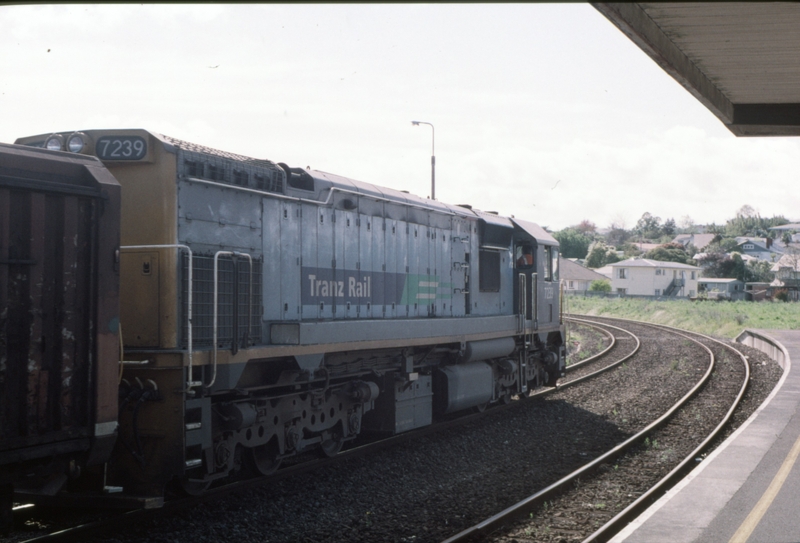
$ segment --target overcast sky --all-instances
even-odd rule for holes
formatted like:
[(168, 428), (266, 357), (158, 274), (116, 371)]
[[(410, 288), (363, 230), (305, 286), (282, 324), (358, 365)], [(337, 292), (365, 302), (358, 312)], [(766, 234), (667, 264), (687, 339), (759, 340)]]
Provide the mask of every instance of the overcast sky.
[(0, 6), (0, 142), (12, 143), (17, 137), (56, 131), (104, 128), (141, 128), (227, 151), (320, 170), (425, 196), (430, 195), (431, 128), (411, 125), (413, 119), (435, 125), (436, 199), (512, 215), (558, 230), (587, 219), (604, 228), (614, 222), (632, 227), (644, 212), (679, 222), (687, 215), (696, 223), (723, 222), (748, 203), (765, 217), (780, 214), (799, 221), (800, 140), (796, 138), (738, 138), (589, 4), (341, 5), (70, 5)]

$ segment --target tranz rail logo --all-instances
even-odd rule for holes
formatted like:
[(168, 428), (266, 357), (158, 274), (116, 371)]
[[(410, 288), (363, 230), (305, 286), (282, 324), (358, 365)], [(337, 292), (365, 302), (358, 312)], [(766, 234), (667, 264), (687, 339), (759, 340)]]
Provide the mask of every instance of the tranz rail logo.
[(301, 292), (302, 304), (309, 305), (321, 303), (384, 304), (429, 304), (439, 300), (448, 300), (452, 298), (452, 284), (441, 280), (440, 276), (432, 275), (404, 274), (343, 269), (339, 270), (320, 268), (303, 267)]

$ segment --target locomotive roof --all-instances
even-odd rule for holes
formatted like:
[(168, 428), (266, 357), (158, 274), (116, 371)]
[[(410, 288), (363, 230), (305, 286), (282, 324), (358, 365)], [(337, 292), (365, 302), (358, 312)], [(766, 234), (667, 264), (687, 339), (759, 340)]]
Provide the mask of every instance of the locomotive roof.
[[(558, 245), (557, 241), (542, 228), (533, 223), (504, 217), (494, 213), (485, 212), (463, 205), (452, 205), (436, 200), (421, 197), (407, 192), (356, 180), (318, 170), (305, 170), (307, 174), (314, 178), (317, 194), (335, 187), (366, 196), (425, 209), (441, 213), (480, 220), (495, 227), (512, 229), (515, 225), (529, 234), (540, 243), (551, 245)], [(281, 165), (267, 159), (258, 159), (189, 142), (143, 129), (97, 129), (80, 131), (88, 134), (101, 132), (122, 135), (134, 132), (145, 132), (162, 142), (166, 150), (174, 153), (178, 149), (236, 161), (255, 166), (265, 167), (282, 171)], [(20, 138), (16, 142), (26, 141), (28, 145), (43, 145), (46, 138), (53, 133)], [(84, 156), (70, 153), (60, 153), (71, 157)], [(74, 131), (58, 132), (66, 136)]]
[(311, 170), (307, 172), (317, 181), (326, 184), (325, 188), (335, 187), (352, 191), (369, 196), (388, 200), (403, 204), (409, 204), (435, 211), (467, 217), (474, 218), (478, 215), (471, 209), (460, 206), (447, 204), (440, 201), (421, 197), (407, 192), (372, 184), (317, 170)]
[(165, 135), (150, 133), (161, 140), (169, 147), (170, 146), (193, 152), (201, 153), (221, 158), (239, 161), (258, 166), (266, 166), (274, 168), (279, 168), (278, 164), (267, 159), (258, 159), (212, 148), (171, 137)]
[(559, 242), (543, 228), (535, 223), (515, 218), (511, 218), (511, 221), (519, 228), (523, 230), (533, 237), (537, 242), (543, 245), (553, 245), (558, 246)]

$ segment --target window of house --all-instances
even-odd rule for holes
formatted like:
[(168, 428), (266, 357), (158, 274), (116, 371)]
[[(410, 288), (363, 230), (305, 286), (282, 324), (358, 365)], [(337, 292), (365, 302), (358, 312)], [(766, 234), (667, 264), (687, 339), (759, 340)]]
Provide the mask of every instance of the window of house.
[(656, 290), (656, 296), (661, 296), (661, 290), (662, 289), (658, 288)]
[(574, 289), (574, 283), (571, 279), (569, 282), (568, 280), (568, 288), (570, 289)]
[(696, 272), (694, 271), (692, 271), (690, 276), (691, 280), (695, 280), (696, 278)]
[(627, 293), (627, 289), (625, 288), (617, 288), (617, 293), (623, 295)]
[(627, 277), (627, 269), (625, 268), (619, 268), (618, 271), (618, 278), (622, 279), (626, 279)]
[(655, 272), (655, 275), (660, 276), (660, 275), (664, 275), (664, 270), (657, 268)]
[(754, 249), (754, 245), (752, 244), (744, 244), (743, 247), (744, 250), (750, 250)]

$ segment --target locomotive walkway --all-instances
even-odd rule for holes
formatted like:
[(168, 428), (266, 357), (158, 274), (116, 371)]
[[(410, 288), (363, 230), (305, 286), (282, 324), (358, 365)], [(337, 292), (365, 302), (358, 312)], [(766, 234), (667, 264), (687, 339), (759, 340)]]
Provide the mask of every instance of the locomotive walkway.
[[(738, 340), (766, 351), (784, 367), (784, 374), (774, 391), (758, 411), (679, 484), (612, 539), (612, 543), (724, 543), (800, 543), (800, 516), (796, 507), (800, 500), (800, 393), (800, 331), (778, 330), (747, 330)], [(799, 365), (792, 368), (792, 359)]]

